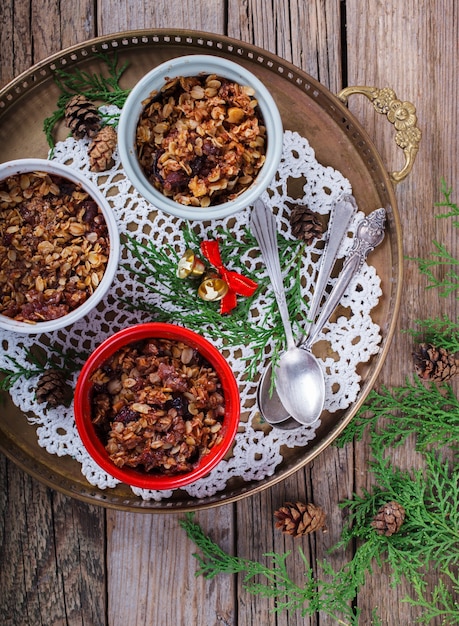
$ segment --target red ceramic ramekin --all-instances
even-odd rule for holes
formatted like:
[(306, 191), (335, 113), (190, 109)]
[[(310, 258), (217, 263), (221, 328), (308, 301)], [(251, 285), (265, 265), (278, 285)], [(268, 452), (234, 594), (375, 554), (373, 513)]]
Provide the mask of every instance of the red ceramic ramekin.
[[(180, 488), (205, 476), (223, 459), (233, 443), (238, 427), (240, 415), (240, 399), (238, 386), (231, 368), (222, 354), (206, 339), (193, 331), (173, 324), (153, 322), (131, 326), (116, 333), (100, 344), (90, 356), (81, 370), (76, 386), (74, 400), (74, 410), (76, 425), (84, 446), (94, 461), (109, 474), (123, 482), (133, 486), (149, 490), (167, 490)], [(91, 397), (93, 385), (90, 375), (118, 350), (125, 346), (149, 338), (164, 338), (176, 341), (181, 341), (198, 351), (203, 358), (214, 368), (221, 382), (225, 403), (225, 411), (222, 428), (223, 439), (212, 448), (208, 454), (202, 456), (192, 471), (186, 473), (171, 475), (152, 473), (140, 469), (125, 467), (117, 467), (110, 458), (92, 423), (91, 408)]]

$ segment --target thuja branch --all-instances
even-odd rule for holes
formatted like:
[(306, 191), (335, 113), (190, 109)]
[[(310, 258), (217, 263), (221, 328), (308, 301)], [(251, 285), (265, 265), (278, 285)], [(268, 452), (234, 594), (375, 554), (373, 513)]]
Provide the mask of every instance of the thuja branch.
[[(364, 492), (361, 497), (354, 495), (353, 499), (342, 503), (350, 512), (347, 529), (343, 533), (342, 543), (347, 544), (350, 540), (369, 541), (369, 522), (379, 504), (395, 499), (406, 511), (405, 521), (400, 531), (389, 538), (379, 537), (385, 545), (383, 557), (390, 567), (395, 585), (404, 577), (412, 584), (413, 595), (405, 600), (423, 610), (418, 620), (428, 624), (433, 616), (441, 616), (443, 625), (453, 625), (459, 622), (459, 606), (454, 596), (459, 590), (456, 571), (459, 563), (459, 467), (445, 460), (441, 453), (425, 452), (426, 469), (408, 472), (393, 467), (389, 459), (373, 444), (374, 461), (369, 466), (376, 483), (372, 493)], [(426, 573), (438, 581), (430, 592), (427, 588)], [(452, 581), (449, 590), (441, 578)]]
[[(420, 272), (427, 277), (429, 284), (427, 289), (438, 288), (440, 296), (445, 297), (457, 291), (459, 287), (459, 261), (447, 248), (444, 244), (434, 239), (433, 244), (435, 249), (431, 254), (430, 258), (410, 258), (410, 260), (416, 261)], [(441, 192), (443, 196), (443, 201), (434, 205), (448, 209), (446, 213), (440, 214), (435, 217), (439, 218), (445, 218), (459, 215), (459, 207), (451, 200), (452, 190), (446, 186), (446, 182), (442, 181)], [(450, 267), (451, 269), (445, 273), (441, 279), (436, 276), (436, 270), (442, 267)], [(459, 223), (456, 219), (453, 223), (454, 227), (459, 227)]]
[[(448, 210), (446, 213), (440, 214), (435, 217), (440, 218), (456, 217), (459, 216), (459, 206), (451, 200), (452, 192), (452, 188), (448, 187), (444, 179), (442, 179), (441, 184), (441, 192), (444, 198), (442, 202), (435, 203), (435, 206), (447, 208)], [(455, 227), (459, 227), (459, 221), (455, 220), (454, 219), (453, 224)]]
[(23, 364), (13, 357), (6, 355), (6, 357), (11, 364), (11, 368), (3, 367), (0, 368), (0, 391), (9, 391), (17, 381), (23, 379), (28, 380), (44, 372), (50, 368), (61, 370), (67, 374), (78, 371), (85, 359), (84, 355), (73, 350), (69, 350), (65, 354), (58, 349), (47, 346), (47, 350), (35, 344), (32, 348), (25, 350), (25, 364)]
[[(455, 569), (459, 561), (459, 467), (452, 466), (440, 454), (426, 453), (426, 469), (413, 472), (403, 471), (394, 467), (381, 451), (373, 448), (375, 455), (370, 467), (376, 482), (371, 493), (366, 491), (341, 504), (349, 510), (347, 523), (339, 543), (332, 547), (333, 552), (351, 543), (358, 545), (353, 558), (340, 569), (335, 570), (325, 561), (319, 563), (316, 577), (300, 549), (305, 571), (300, 585), (288, 575), (286, 565), (289, 554), (268, 553), (269, 565), (228, 554), (206, 534), (189, 514), (180, 524), (200, 551), (194, 555), (200, 564), (196, 574), (211, 579), (219, 574), (240, 574), (247, 592), (275, 600), (275, 611), (288, 610), (299, 610), (303, 616), (322, 612), (331, 616), (341, 624), (358, 625), (359, 611), (352, 608), (353, 602), (376, 565), (380, 567), (386, 562), (390, 567), (393, 586), (405, 579), (413, 585), (413, 595), (406, 600), (424, 611), (418, 620), (427, 623), (432, 614), (441, 616), (445, 625), (458, 624), (459, 608), (452, 595), (458, 586)], [(378, 507), (396, 498), (406, 512), (406, 519), (400, 530), (389, 537), (377, 534), (371, 525)], [(439, 581), (432, 592), (428, 592), (425, 575), (428, 571), (445, 576), (453, 582), (453, 589), (449, 590)]]
[[(243, 273), (258, 282), (258, 289), (252, 297), (240, 297), (236, 308), (229, 314), (220, 315), (218, 303), (201, 301), (197, 296), (197, 284), (193, 281), (180, 279), (177, 275), (179, 255), (172, 246), (157, 247), (153, 241), (141, 242), (130, 236), (126, 237), (125, 244), (135, 263), (124, 266), (136, 279), (136, 283), (141, 287), (135, 300), (120, 299), (128, 308), (150, 314), (158, 321), (173, 321), (198, 332), (205, 332), (209, 338), (222, 341), (223, 346), (250, 346), (250, 352), (241, 358), (247, 361), (246, 374), (250, 380), (254, 377), (264, 356), (267, 344), (273, 341), (273, 361), (277, 359), (285, 341), (281, 317), (267, 277), (260, 278), (243, 264), (242, 258), (257, 248), (257, 243), (247, 228), (241, 239), (236, 239), (230, 231), (220, 228), (207, 234), (209, 239), (219, 238), (222, 261), (227, 267)], [(304, 304), (301, 294), (301, 259), (303, 246), (301, 242), (288, 240), (279, 235), (279, 244), (287, 285), (287, 299), (294, 325), (300, 328), (300, 321), (305, 319)], [(194, 232), (187, 226), (183, 230), (184, 245), (199, 254), (200, 241)], [(266, 304), (260, 324), (253, 324), (251, 311), (262, 293)]]
[[(220, 574), (241, 574), (244, 588), (250, 593), (275, 600), (274, 612), (299, 610), (302, 616), (313, 615), (320, 611), (327, 613), (343, 626), (358, 626), (358, 611), (354, 612), (351, 602), (354, 592), (349, 577), (349, 571), (337, 574), (330, 580), (317, 580), (301, 549), (300, 553), (305, 565), (305, 570), (301, 586), (292, 580), (287, 571), (287, 561), (290, 553), (281, 554), (269, 553), (264, 555), (270, 559), (271, 567), (252, 560), (233, 556), (227, 553), (211, 539), (193, 519), (193, 515), (189, 514), (179, 523), (201, 552), (193, 554), (200, 565), (196, 573), (210, 579)], [(324, 563), (324, 572), (327, 576), (333, 573), (329, 565)]]
[(416, 328), (405, 331), (413, 337), (414, 341), (430, 343), (451, 353), (459, 352), (459, 322), (450, 320), (445, 314), (443, 317), (421, 319), (415, 320)]
[(434, 383), (425, 384), (417, 376), (407, 380), (404, 386), (389, 388), (382, 386), (380, 391), (372, 390), (355, 417), (336, 441), (336, 445), (341, 446), (355, 439), (360, 440), (366, 431), (370, 432), (375, 449), (384, 449), (402, 444), (413, 433), (416, 437), (416, 449), (422, 451), (433, 445), (438, 447), (449, 446), (456, 449), (459, 438), (459, 402), (450, 384), (438, 385)]

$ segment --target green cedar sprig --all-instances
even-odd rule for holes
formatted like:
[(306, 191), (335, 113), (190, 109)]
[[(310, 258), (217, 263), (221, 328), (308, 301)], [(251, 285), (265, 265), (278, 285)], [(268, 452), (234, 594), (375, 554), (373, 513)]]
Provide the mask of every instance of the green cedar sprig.
[[(107, 69), (107, 74), (99, 73), (90, 74), (76, 67), (70, 71), (59, 69), (55, 70), (55, 81), (61, 92), (57, 102), (57, 108), (52, 114), (44, 120), (43, 127), (48, 144), (52, 150), (55, 146), (54, 131), (56, 124), (64, 118), (66, 105), (69, 99), (76, 94), (81, 94), (91, 100), (100, 102), (107, 105), (116, 105), (121, 110), (130, 91), (120, 87), (119, 82), (128, 65), (128, 62), (118, 68), (118, 59), (116, 51), (112, 56), (101, 53), (93, 55), (102, 60)], [(113, 116), (108, 116), (104, 123), (113, 122)]]
[(379, 391), (372, 390), (360, 410), (335, 442), (340, 447), (355, 440), (361, 440), (366, 431), (370, 432), (376, 449), (383, 449), (402, 445), (410, 435), (416, 435), (416, 450), (424, 452), (433, 446), (438, 448), (450, 446), (456, 452), (459, 448), (459, 402), (451, 386), (447, 384), (423, 383), (419, 377), (407, 378), (404, 386), (388, 388), (383, 385)]
[[(409, 260), (417, 262), (419, 270), (427, 279), (429, 283), (427, 289), (438, 288), (440, 297), (446, 297), (457, 291), (459, 287), (459, 260), (448, 249), (446, 245), (434, 239), (433, 244), (435, 249), (431, 254), (430, 258), (409, 257)], [(443, 201), (434, 205), (448, 209), (446, 213), (438, 214), (435, 218), (440, 219), (459, 216), (459, 209), (457, 204), (451, 200), (452, 190), (442, 179), (441, 186), (441, 192), (443, 196)], [(442, 267), (451, 268), (440, 278), (436, 276), (436, 270)], [(452, 220), (453, 227), (459, 227), (459, 220)]]
[(44, 373), (47, 369), (51, 368), (64, 371), (67, 375), (78, 370), (85, 359), (84, 355), (73, 350), (69, 350), (64, 353), (59, 348), (47, 346), (49, 353), (41, 346), (35, 344), (29, 349), (25, 349), (25, 355), (26, 365), (21, 364), (18, 360), (8, 355), (5, 356), (11, 363), (11, 369), (4, 367), (0, 367), (0, 391), (9, 391), (18, 380), (23, 379), (28, 380), (33, 377)]
[[(290, 552), (265, 554), (271, 561), (269, 565), (228, 554), (215, 543), (189, 515), (179, 523), (201, 552), (193, 554), (200, 565), (196, 573), (210, 579), (222, 573), (242, 575), (243, 586), (249, 593), (272, 599), (276, 602), (274, 611), (299, 610), (302, 616), (313, 615), (320, 611), (336, 619), (339, 624), (358, 625), (360, 611), (353, 606), (356, 596), (375, 566), (381, 567), (387, 562), (392, 574), (392, 585), (396, 587), (404, 578), (413, 585), (413, 597), (406, 597), (405, 601), (422, 609), (418, 620), (427, 624), (433, 615), (441, 616), (445, 625), (458, 624), (459, 608), (453, 597), (459, 590), (456, 568), (459, 558), (459, 466), (453, 466), (439, 454), (426, 452), (426, 469), (416, 471), (403, 471), (393, 466), (383, 451), (373, 446), (374, 461), (369, 465), (376, 482), (371, 493), (367, 491), (341, 503), (349, 511), (347, 522), (340, 541), (331, 550), (335, 551), (357, 541), (357, 548), (352, 559), (336, 571), (326, 560), (318, 563), (318, 575), (314, 573), (301, 549), (298, 550), (305, 564), (305, 572), (300, 585), (288, 573), (287, 562)], [(406, 519), (399, 532), (389, 537), (378, 535), (370, 524), (380, 506), (394, 499), (406, 509)], [(432, 591), (428, 592), (425, 576), (428, 571), (438, 573), (438, 582)], [(446, 587), (445, 580), (451, 584)]]
[[(370, 432), (371, 458), (369, 466), (374, 482), (371, 492), (365, 490), (340, 504), (348, 510), (348, 518), (340, 540), (332, 550), (337, 550), (352, 544), (357, 546), (353, 558), (336, 572), (326, 561), (319, 563), (316, 578), (300, 549), (305, 565), (305, 583), (301, 587), (287, 576), (285, 566), (288, 555), (270, 554), (272, 566), (228, 555), (203, 532), (190, 515), (180, 524), (202, 552), (195, 555), (200, 565), (197, 574), (211, 578), (220, 573), (229, 572), (241, 574), (246, 591), (275, 599), (277, 609), (301, 610), (302, 615), (313, 615), (319, 611), (334, 617), (339, 624), (357, 625), (359, 621), (359, 608), (352, 608), (358, 593), (375, 566), (389, 565), (394, 586), (404, 579), (411, 583), (412, 595), (403, 599), (421, 611), (417, 621), (427, 624), (434, 618), (449, 626), (459, 623), (459, 578), (457, 571), (459, 560), (459, 465), (455, 462), (459, 437), (459, 403), (451, 386), (447, 384), (424, 383), (417, 377), (402, 386), (372, 391), (358, 413), (336, 442), (341, 446)], [(370, 525), (380, 506), (394, 499), (405, 509), (406, 517), (401, 529), (390, 537), (378, 535)], [(418, 320), (418, 325), (435, 345), (454, 350), (458, 335), (458, 325), (445, 317), (434, 320)], [(420, 452), (425, 463), (423, 468), (415, 471), (403, 471), (392, 464), (390, 456), (391, 450), (406, 443), (409, 437), (415, 437), (415, 449)], [(451, 202), (450, 192), (443, 183), (444, 203), (450, 210), (447, 216), (459, 215), (456, 205)], [(436, 582), (431, 590), (427, 589), (426, 573), (435, 574)], [(421, 273), (428, 266), (419, 261)], [(434, 286), (446, 289), (440, 280)], [(421, 331), (411, 333), (419, 340)], [(452, 450), (454, 462), (447, 458)], [(328, 582), (322, 582), (322, 573)], [(254, 578), (262, 582), (251, 583)]]
[[(180, 254), (171, 246), (157, 247), (152, 240), (140, 241), (128, 235), (123, 242), (135, 260), (134, 266), (125, 264), (126, 268), (147, 291), (158, 296), (156, 303), (146, 301), (140, 297), (136, 300), (120, 298), (128, 308), (152, 315), (158, 321), (173, 321), (198, 332), (204, 329), (208, 338), (222, 340), (224, 346), (250, 345), (253, 354), (247, 356), (246, 376), (251, 379), (257, 374), (267, 343), (274, 338), (274, 362), (284, 345), (285, 338), (281, 319), (274, 296), (267, 298), (270, 302), (260, 325), (250, 324), (250, 312), (255, 299), (260, 292), (272, 292), (269, 280), (238, 266), (236, 259), (257, 249), (258, 245), (248, 228), (238, 240), (231, 231), (220, 227), (206, 234), (209, 239), (219, 238), (222, 261), (227, 267), (243, 273), (258, 283), (258, 289), (252, 297), (239, 297), (237, 307), (229, 314), (222, 316), (219, 312), (219, 303), (202, 301), (197, 298), (197, 281), (179, 279), (176, 274)], [(301, 323), (307, 318), (301, 293), (301, 259), (304, 248), (303, 242), (287, 240), (280, 234), (278, 238), (282, 267), (286, 277), (288, 305), (293, 322), (300, 333)], [(200, 239), (187, 224), (182, 231), (184, 245), (200, 256)]]
[[(423, 610), (417, 621), (428, 624), (433, 615), (441, 616), (445, 625), (457, 624), (459, 619), (459, 606), (455, 598), (459, 590), (456, 570), (459, 562), (459, 466), (451, 462), (440, 452), (424, 451), (425, 468), (415, 471), (403, 471), (393, 466), (385, 451), (378, 449), (378, 443), (372, 440), (372, 450), (374, 461), (369, 465), (376, 482), (371, 494), (367, 492), (341, 504), (350, 511), (347, 527), (343, 533), (341, 542), (336, 548), (346, 545), (351, 541), (366, 542), (380, 541), (382, 548), (378, 562), (387, 562), (392, 573), (393, 585), (397, 584), (404, 578), (412, 584), (413, 595), (404, 600)], [(401, 530), (389, 538), (374, 535), (369, 525), (379, 506), (394, 499), (405, 508), (406, 518)], [(427, 590), (426, 576), (427, 572), (435, 574), (438, 581), (431, 592)]]
[(451, 320), (445, 315), (441, 317), (421, 319), (415, 320), (416, 328), (412, 329), (407, 329), (405, 332), (411, 335), (416, 343), (424, 342), (432, 344), (439, 348), (443, 348), (452, 354), (459, 351), (459, 322)]
[(274, 612), (300, 610), (302, 616), (313, 615), (319, 611), (324, 611), (344, 626), (358, 626), (358, 612), (355, 613), (350, 603), (349, 590), (351, 586), (350, 581), (339, 580), (336, 576), (331, 582), (327, 578), (332, 572), (331, 568), (325, 563), (324, 579), (318, 581), (301, 548), (299, 552), (306, 568), (301, 585), (292, 580), (287, 569), (287, 563), (290, 552), (284, 554), (268, 553), (264, 556), (270, 559), (270, 565), (248, 559), (233, 556), (227, 553), (205, 533), (201, 527), (193, 520), (193, 514), (189, 514), (179, 522), (189, 538), (201, 551), (193, 554), (199, 565), (196, 575), (211, 579), (220, 574), (238, 574), (242, 576), (243, 586), (249, 593), (274, 600), (275, 604)]

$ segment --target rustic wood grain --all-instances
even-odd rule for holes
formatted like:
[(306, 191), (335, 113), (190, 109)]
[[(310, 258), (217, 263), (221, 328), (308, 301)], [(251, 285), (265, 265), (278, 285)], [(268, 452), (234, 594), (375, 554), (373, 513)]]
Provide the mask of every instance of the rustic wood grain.
[[(405, 254), (410, 257), (429, 256), (433, 237), (445, 242), (459, 256), (457, 234), (448, 221), (435, 219), (442, 177), (457, 189), (458, 83), (458, 7), (454, 0), (363, 0), (313, 0), (309, 1), (215, 0), (199, 3), (194, 0), (95, 2), (83, 0), (65, 4), (56, 0), (7, 0), (0, 5), (0, 85), (50, 54), (93, 36), (142, 28), (184, 28), (226, 34), (274, 52), (316, 77), (335, 94), (345, 83), (393, 87), (400, 99), (415, 103), (423, 138), (413, 172), (396, 190), (404, 233)], [(196, 549), (179, 526), (180, 515), (143, 515), (101, 509), (69, 499), (43, 486), (1, 456), (0, 460), (0, 623), (9, 626), (69, 624), (124, 626), (189, 626), (200, 623), (218, 626), (297, 626), (330, 626), (337, 622), (323, 614), (303, 619), (299, 612), (274, 614), (272, 602), (246, 593), (241, 578), (225, 575), (211, 581), (195, 577), (197, 564), (191, 553)], [(196, 519), (223, 548), (242, 557), (266, 561), (266, 552), (292, 550), (289, 562), (293, 578), (301, 582), (304, 565), (297, 550), (300, 546), (314, 568), (325, 557), (338, 569), (352, 556), (353, 547), (328, 554), (339, 538), (347, 513), (337, 505), (355, 491), (370, 487), (368, 440), (341, 449), (331, 446), (303, 470), (269, 489), (236, 503), (197, 513)], [(411, 370), (412, 340), (400, 330), (413, 326), (413, 320), (447, 313), (454, 318), (458, 305), (454, 298), (443, 300), (428, 292), (414, 262), (406, 259), (403, 302), (396, 337), (377, 384), (400, 385)], [(372, 624), (372, 611), (376, 608), (384, 626), (413, 625), (420, 612), (401, 601), (408, 590), (403, 584), (392, 589), (388, 570), (376, 568), (357, 598), (364, 626)], [(273, 511), (286, 500), (312, 500), (327, 511), (327, 532), (296, 540), (284, 536), (274, 528)], [(349, 106), (377, 146), (389, 170), (400, 169), (404, 158), (394, 142), (394, 128), (361, 96), (353, 96)], [(420, 465), (411, 442), (394, 453), (393, 463), (408, 468)], [(431, 626), (440, 626), (441, 619), (432, 621)]]
[(292, 0), (288, 3), (281, 0), (273, 1), (271, 10), (264, 0), (248, 0), (244, 3), (237, 0), (229, 0), (228, 9), (228, 35), (236, 39), (252, 43), (275, 54), (299, 67), (321, 82), (335, 94), (342, 88), (341, 64), (341, 3), (337, 0), (327, 0), (319, 2), (305, 2), (301, 0)]
[[(237, 623), (234, 583), (231, 577), (223, 575), (211, 581), (207, 581), (202, 577), (196, 578), (196, 561), (192, 555), (197, 549), (186, 537), (185, 531), (179, 526), (180, 515), (150, 515), (127, 513), (109, 515), (107, 540), (109, 556), (107, 578), (109, 582), (108, 597), (108, 621), (109, 625), (138, 626), (149, 626), (154, 623), (163, 626), (201, 624), (228, 626)], [(232, 554), (234, 547), (234, 530), (232, 506), (226, 505), (215, 510), (199, 512), (194, 519), (210, 534), (217, 527), (221, 547)]]
[(0, 4), (0, 23), (2, 27), (2, 35), (0, 39), (0, 84), (4, 85), (32, 65), (67, 47), (95, 36), (95, 20), (93, 3), (89, 0), (76, 0), (70, 3), (66, 2), (62, 3), (55, 0), (41, 0), (37, 2), (12, 2), (12, 0), (6, 0)]
[(194, 0), (158, 0), (154, 2), (141, 1), (135, 3), (130, 0), (123, 0), (117, 3), (116, 8), (110, 3), (99, 0), (98, 5), (98, 30), (100, 35), (131, 30), (160, 28), (198, 30), (207, 32), (223, 34), (226, 14), (224, 0), (209, 0), (204, 3), (199, 3)]
[[(5, 625), (36, 626), (54, 624), (105, 624), (106, 604), (105, 553), (105, 512), (98, 507), (88, 506), (44, 487), (1, 456), (0, 463), (1, 522), (0, 571), (0, 623)], [(3, 2), (0, 6), (0, 22), (3, 26), (0, 41), (0, 85), (2, 86), (34, 64), (66, 47), (95, 36), (92, 2), (81, 0), (66, 4), (51, 0), (36, 2)]]
[[(342, 515), (337, 507), (337, 502), (344, 497), (350, 497), (353, 483), (352, 456), (333, 448), (325, 451), (306, 468), (288, 479), (268, 490), (237, 503), (237, 516), (238, 528), (257, 528), (255, 533), (239, 533), (237, 553), (259, 561), (264, 553), (275, 551), (282, 553), (288, 551), (293, 552), (288, 562), (301, 581), (304, 564), (299, 553), (300, 546), (309, 562), (313, 563), (324, 558), (327, 550), (337, 542), (342, 529)], [(229, 35), (250, 42), (291, 62), (319, 80), (335, 94), (343, 87), (341, 71), (341, 40), (340, 35), (341, 7), (339, 2), (331, 1), (316, 3), (296, 1), (274, 3), (274, 18), (261, 0), (250, 0), (247, 4), (229, 0)], [(281, 536), (280, 531), (273, 531), (273, 511), (285, 502), (294, 500), (312, 501), (326, 510), (330, 519), (330, 530), (325, 534), (295, 540)], [(254, 616), (259, 615), (263, 624), (295, 625), (320, 623), (327, 626), (336, 622), (324, 614), (310, 619), (301, 617), (299, 612), (277, 615), (272, 612), (273, 602), (258, 597), (249, 599), (244, 591), (240, 579), (238, 595), (243, 601), (239, 617), (240, 625), (249, 626), (254, 622)], [(350, 557), (349, 553), (337, 553), (327, 558), (337, 570)], [(347, 461), (342, 472), (344, 457)]]
[(2, 456), (0, 460), (1, 489), (0, 494), (0, 535), (2, 539), (0, 546), (0, 623), (4, 626), (48, 626), (52, 624), (105, 624), (105, 608), (106, 589), (104, 553), (105, 541), (104, 515), (100, 508), (80, 503), (43, 486), (10, 463)]
[[(447, 244), (454, 254), (458, 254), (457, 235), (450, 222), (436, 220), (434, 203), (441, 200), (440, 185), (442, 176), (457, 189), (458, 165), (455, 143), (459, 132), (457, 101), (454, 95), (458, 93), (457, 67), (459, 60), (457, 34), (459, 14), (456, 3), (451, 0), (434, 2), (411, 0), (401, 3), (348, 1), (346, 5), (347, 15), (347, 38), (348, 82), (352, 85), (370, 85), (393, 88), (400, 99), (413, 102), (417, 108), (419, 123), (423, 136), (413, 172), (396, 190), (404, 235), (404, 251), (406, 256), (427, 258), (433, 250), (432, 241), (434, 237)], [(380, 382), (389, 385), (403, 385), (406, 376), (411, 373), (413, 344), (408, 334), (401, 333), (402, 329), (414, 328), (416, 319), (440, 316), (446, 313), (454, 319), (457, 303), (454, 298), (440, 299), (435, 291), (425, 291), (425, 280), (420, 276), (416, 263), (406, 260), (404, 266), (405, 273), (403, 297), (397, 333), (390, 354), (380, 375)], [(395, 589), (391, 589), (388, 571), (385, 567), (382, 574), (369, 576), (366, 587), (359, 596), (358, 605), (362, 610), (362, 624), (370, 623), (372, 610), (376, 607), (384, 625), (414, 623), (419, 611), (401, 602), (408, 589), (402, 584)], [(400, 169), (404, 157), (394, 143), (394, 127), (376, 113), (365, 98), (354, 95), (349, 106), (374, 140), (389, 170)], [(365, 469), (368, 459), (368, 446), (364, 442), (355, 446), (356, 465), (363, 469), (355, 475), (355, 489), (369, 488), (371, 477)], [(419, 467), (419, 459), (411, 442), (394, 454), (394, 463), (403, 468)], [(442, 624), (440, 617), (430, 624)]]

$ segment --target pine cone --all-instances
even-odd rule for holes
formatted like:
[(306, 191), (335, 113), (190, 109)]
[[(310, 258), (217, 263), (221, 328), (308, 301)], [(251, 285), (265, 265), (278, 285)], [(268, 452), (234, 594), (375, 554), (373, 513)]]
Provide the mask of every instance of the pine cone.
[(413, 354), (415, 370), (419, 377), (424, 380), (428, 380), (436, 382), (444, 382), (449, 380), (458, 372), (459, 364), (459, 360), (453, 355), (443, 348), (438, 348), (431, 344), (423, 343), (419, 345), (419, 351)]
[(294, 503), (288, 502), (274, 512), (274, 517), (278, 520), (275, 525), (276, 528), (281, 529), (283, 533), (297, 537), (308, 534), (321, 529), (325, 530), (326, 513), (320, 508), (311, 503), (306, 504), (299, 502)]
[(405, 510), (401, 505), (394, 501), (391, 501), (380, 507), (371, 524), (378, 534), (386, 536), (390, 536), (397, 532), (403, 524), (405, 517)]
[(87, 135), (89, 137), (94, 137), (100, 129), (100, 118), (98, 108), (92, 101), (81, 95), (74, 95), (67, 103), (65, 109), (65, 121), (67, 125), (71, 130), (73, 135), (77, 139), (81, 139)]
[(89, 147), (88, 152), (90, 159), (90, 171), (99, 172), (105, 171), (113, 167), (114, 163), (112, 156), (117, 144), (117, 133), (113, 126), (108, 125), (102, 128), (93, 139), (92, 143)]
[(39, 404), (46, 403), (48, 406), (53, 407), (66, 404), (69, 393), (69, 389), (66, 382), (66, 376), (61, 370), (49, 369), (41, 375), (37, 384), (36, 395), (36, 399)]
[(293, 236), (299, 239), (303, 239), (310, 246), (315, 239), (320, 239), (322, 236), (324, 231), (324, 227), (318, 216), (306, 205), (296, 205), (292, 210), (290, 217), (291, 231)]

